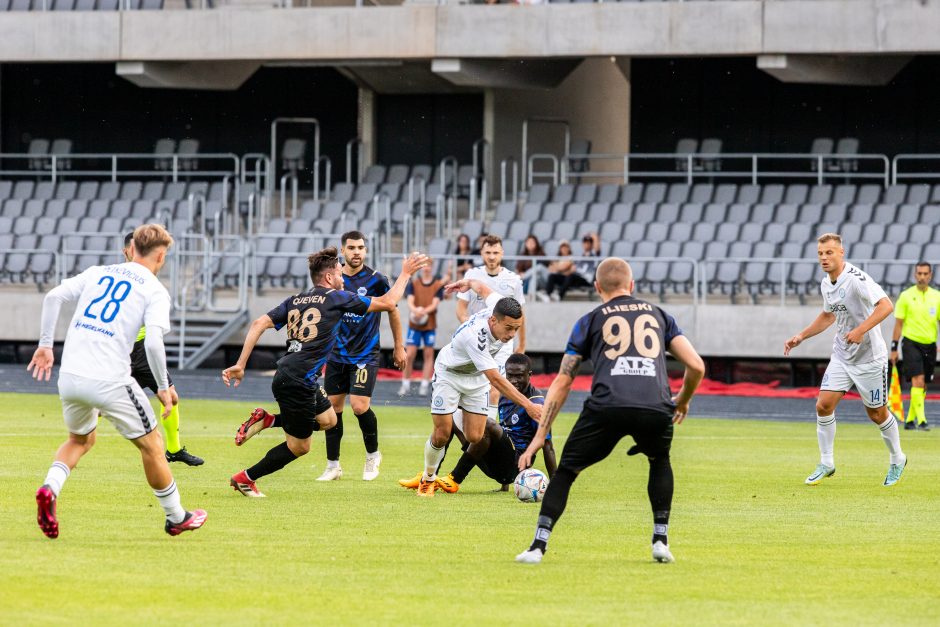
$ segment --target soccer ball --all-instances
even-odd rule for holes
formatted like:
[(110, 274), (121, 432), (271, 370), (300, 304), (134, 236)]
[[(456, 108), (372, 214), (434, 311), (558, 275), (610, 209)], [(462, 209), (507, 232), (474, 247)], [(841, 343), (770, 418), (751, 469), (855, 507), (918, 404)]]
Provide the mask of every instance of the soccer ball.
[(427, 323), (429, 317), (427, 313), (417, 315), (414, 313), (410, 314), (410, 319), (413, 324), (417, 326), (421, 326)]
[(516, 497), (523, 502), (540, 502), (547, 488), (548, 482), (546, 477), (541, 471), (534, 469), (526, 469), (519, 473), (515, 479), (513, 486)]

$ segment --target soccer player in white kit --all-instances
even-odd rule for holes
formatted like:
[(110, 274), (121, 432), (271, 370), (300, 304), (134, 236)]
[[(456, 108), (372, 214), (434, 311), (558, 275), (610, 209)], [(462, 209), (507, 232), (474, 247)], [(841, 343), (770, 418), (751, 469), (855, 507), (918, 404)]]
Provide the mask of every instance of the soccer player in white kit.
[(486, 308), (472, 316), (457, 329), (450, 343), (442, 349), (436, 358), (431, 396), (431, 410), (434, 428), (425, 448), (425, 468), (417, 488), (418, 496), (432, 497), (438, 487), (436, 473), (445, 453), (445, 447), (450, 439), (455, 412), (462, 409), (462, 416), (456, 417), (470, 446), (467, 452), (477, 460), (484, 454), (490, 442), (483, 440), (487, 418), (488, 391), (491, 386), (521, 407), (535, 420), (539, 420), (542, 408), (520, 392), (501, 374), (495, 358), (504, 346), (511, 343), (522, 324), (522, 307), (516, 300), (491, 291), (487, 285), (475, 279), (464, 279), (445, 287), (448, 293), (456, 292), (464, 293), (471, 289), (484, 298)]
[(28, 367), (37, 380), (49, 380), (54, 360), (52, 347), (55, 328), (61, 306), (66, 303), (77, 303), (64, 343), (58, 388), (69, 437), (59, 448), (43, 484), (36, 493), (39, 526), (48, 538), (58, 538), (56, 502), (63, 485), (80, 459), (94, 444), (99, 412), (109, 420), (121, 434), (140, 450), (146, 477), (166, 515), (164, 530), (172, 536), (201, 527), (207, 518), (204, 510), (185, 511), (181, 505), (179, 493), (164, 454), (164, 446), (152, 407), (140, 386), (131, 376), (131, 351), (141, 327), (146, 327), (145, 347), (148, 363), (157, 382), (157, 395), (168, 416), (174, 402), (169, 388), (163, 335), (170, 331), (170, 296), (155, 276), (163, 266), (172, 238), (162, 225), (147, 223), (134, 231), (132, 262), (106, 266), (94, 266), (67, 280), (46, 294), (42, 308), (40, 342)]
[[(525, 305), (525, 300), (522, 279), (515, 273), (502, 266), (504, 252), (501, 238), (494, 235), (488, 235), (484, 238), (481, 250), (484, 265), (472, 268), (466, 272), (464, 278), (479, 281), (501, 296), (514, 298), (520, 305)], [(457, 294), (456, 311), (458, 320), (462, 325), (471, 316), (487, 308), (484, 296), (474, 290)], [(518, 344), (511, 340), (505, 344), (495, 358), (500, 375), (505, 375), (505, 363), (512, 352), (525, 353), (526, 333), (524, 317), (518, 333)], [(499, 392), (494, 388), (490, 388), (487, 410), (487, 417), (498, 421), (498, 412)]]
[(821, 291), (824, 301), (823, 310), (812, 323), (785, 343), (784, 356), (806, 339), (824, 331), (835, 322), (836, 328), (831, 359), (823, 378), (817, 403), (817, 434), (820, 453), (820, 463), (804, 483), (814, 486), (834, 474), (836, 469), (834, 461), (835, 409), (844, 394), (854, 386), (860, 394), (869, 418), (878, 425), (889, 452), (889, 467), (883, 486), (891, 486), (897, 483), (907, 463), (907, 459), (901, 448), (897, 423), (887, 409), (887, 377), (888, 357), (885, 343), (878, 325), (893, 312), (893, 304), (881, 287), (868, 275), (845, 260), (841, 237), (833, 233), (825, 233), (818, 238), (818, 258), (825, 275), (821, 282)]

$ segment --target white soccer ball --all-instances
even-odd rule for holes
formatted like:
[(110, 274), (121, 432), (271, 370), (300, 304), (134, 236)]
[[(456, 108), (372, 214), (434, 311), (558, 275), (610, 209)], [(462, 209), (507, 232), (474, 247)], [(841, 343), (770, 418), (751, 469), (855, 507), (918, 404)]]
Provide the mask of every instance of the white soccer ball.
[(545, 475), (541, 471), (534, 469), (526, 469), (519, 473), (515, 479), (513, 486), (516, 497), (523, 502), (541, 502), (548, 485), (548, 481)]
[(414, 314), (416, 313), (410, 313), (410, 319), (413, 324), (417, 326), (421, 326), (427, 323), (429, 317), (427, 313), (419, 315)]

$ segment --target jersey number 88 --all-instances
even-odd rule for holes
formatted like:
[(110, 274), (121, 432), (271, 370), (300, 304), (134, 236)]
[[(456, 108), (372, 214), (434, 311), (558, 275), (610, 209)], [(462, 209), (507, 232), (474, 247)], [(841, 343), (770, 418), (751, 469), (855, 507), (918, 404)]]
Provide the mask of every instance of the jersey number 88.
[(318, 333), (317, 323), (321, 320), (321, 312), (316, 308), (308, 308), (303, 313), (298, 309), (293, 309), (288, 312), (287, 321), (288, 328), (292, 338), (302, 341), (310, 341), (317, 337)]

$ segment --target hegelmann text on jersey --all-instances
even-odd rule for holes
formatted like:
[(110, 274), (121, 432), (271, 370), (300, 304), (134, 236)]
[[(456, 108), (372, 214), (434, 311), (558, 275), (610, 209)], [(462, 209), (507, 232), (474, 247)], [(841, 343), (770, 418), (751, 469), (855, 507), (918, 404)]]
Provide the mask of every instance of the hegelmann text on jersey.
[(611, 375), (614, 376), (628, 375), (633, 376), (643, 376), (656, 377), (656, 369), (655, 360), (651, 358), (621, 356), (617, 360), (611, 370)]
[(108, 329), (103, 328), (96, 326), (92, 324), (86, 323), (77, 320), (74, 324), (75, 328), (79, 328), (96, 332), (101, 333), (109, 337), (114, 337), (114, 332)]

